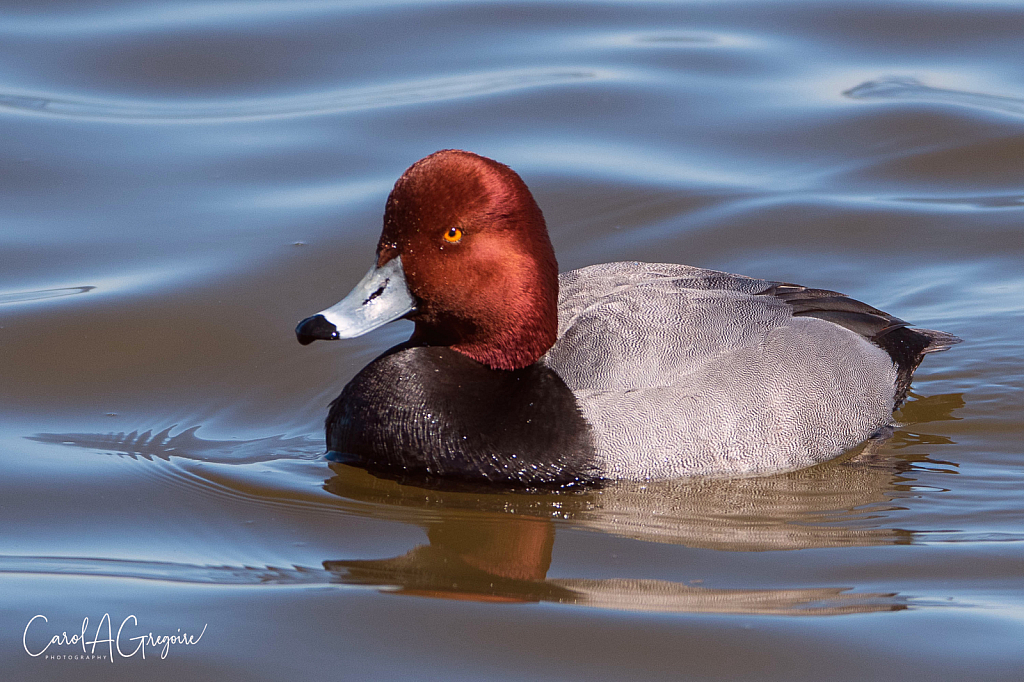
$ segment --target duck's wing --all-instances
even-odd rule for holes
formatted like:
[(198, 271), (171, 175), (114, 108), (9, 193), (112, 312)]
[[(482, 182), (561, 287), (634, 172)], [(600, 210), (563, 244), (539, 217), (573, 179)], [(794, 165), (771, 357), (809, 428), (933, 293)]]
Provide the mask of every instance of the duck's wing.
[[(763, 344), (767, 334), (780, 327), (792, 326), (793, 318), (817, 318), (850, 331), (887, 352), (896, 368), (895, 404), (904, 400), (913, 372), (927, 353), (943, 350), (961, 340), (944, 332), (910, 328), (904, 320), (837, 292), (748, 277), (683, 265), (619, 262), (593, 266), (560, 274), (559, 341), (547, 358), (574, 385), (628, 390), (650, 386), (700, 370), (701, 365), (741, 348)], [(821, 325), (808, 328), (808, 334), (829, 334)]]

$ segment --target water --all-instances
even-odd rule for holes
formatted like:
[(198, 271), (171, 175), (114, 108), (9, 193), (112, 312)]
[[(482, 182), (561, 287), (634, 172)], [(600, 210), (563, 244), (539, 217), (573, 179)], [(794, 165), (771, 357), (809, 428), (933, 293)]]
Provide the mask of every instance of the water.
[[(1024, 664), (1024, 426), (1024, 237), (1024, 89), (1019, 60), (1024, 8), (1010, 2), (453, 2), (54, 2), (8, 2), (0, 20), (0, 392), (0, 657), (10, 679), (469, 679), (1016, 680)], [(321, 459), (326, 404), (361, 366), (411, 331), (401, 322), (354, 341), (299, 347), (294, 323), (340, 298), (369, 267), (389, 186), (409, 164), (436, 149), (466, 148), (509, 164), (526, 179), (544, 210), (562, 269), (621, 259), (679, 262), (842, 291), (922, 326), (957, 333), (965, 343), (923, 364), (895, 437), (880, 448), (797, 473), (732, 481), (679, 481), (562, 495), (459, 494), (408, 487)], [(103, 639), (109, 622), (126, 654), (147, 634), (202, 637), (111, 659), (46, 659), (82, 653), (80, 645), (44, 645), (62, 632)]]

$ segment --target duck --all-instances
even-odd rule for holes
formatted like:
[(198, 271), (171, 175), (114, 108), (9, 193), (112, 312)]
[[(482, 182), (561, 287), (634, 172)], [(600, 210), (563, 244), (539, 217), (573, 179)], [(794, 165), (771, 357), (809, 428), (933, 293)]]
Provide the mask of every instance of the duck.
[(370, 270), (340, 302), (302, 320), (295, 329), (300, 344), (356, 337), (401, 318), (415, 323), (410, 339), (384, 352), (354, 376), (329, 407), (325, 425), (327, 458), (366, 469), (379, 476), (424, 484), (454, 482), (477, 486), (534, 490), (702, 476), (738, 477), (802, 468), (835, 458), (866, 440), (892, 431), (894, 411), (906, 398), (914, 372), (926, 354), (946, 349), (962, 340), (945, 332), (911, 327), (901, 319), (837, 292), (677, 264), (630, 262), (600, 263), (560, 274), (542, 212), (520, 175), (504, 164), (467, 151), (446, 148), (417, 161), (401, 175), (387, 199), (375, 259)]

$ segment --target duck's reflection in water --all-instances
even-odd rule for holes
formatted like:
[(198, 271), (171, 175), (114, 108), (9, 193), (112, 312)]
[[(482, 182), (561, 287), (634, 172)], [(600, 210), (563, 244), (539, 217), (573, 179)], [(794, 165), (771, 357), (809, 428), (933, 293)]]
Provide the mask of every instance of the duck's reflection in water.
[(797, 589), (715, 589), (662, 580), (640, 579), (546, 579), (555, 538), (554, 525), (550, 519), (511, 516), (497, 524), (466, 518), (445, 518), (428, 529), (429, 544), (422, 545), (401, 556), (379, 560), (325, 561), (324, 568), (346, 584), (378, 585), (396, 594), (488, 602), (546, 602), (637, 611), (737, 613), (792, 615), (822, 615), (906, 609), (906, 600), (893, 593), (854, 593), (843, 587), (825, 587)]

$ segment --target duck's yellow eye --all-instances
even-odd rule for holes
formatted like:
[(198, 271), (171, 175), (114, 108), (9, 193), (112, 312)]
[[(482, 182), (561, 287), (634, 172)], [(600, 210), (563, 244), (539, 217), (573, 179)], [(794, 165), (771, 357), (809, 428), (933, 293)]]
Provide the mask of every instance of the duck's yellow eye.
[(444, 239), (448, 242), (454, 244), (460, 242), (462, 238), (463, 234), (460, 228), (455, 227), (451, 227), (444, 235)]

